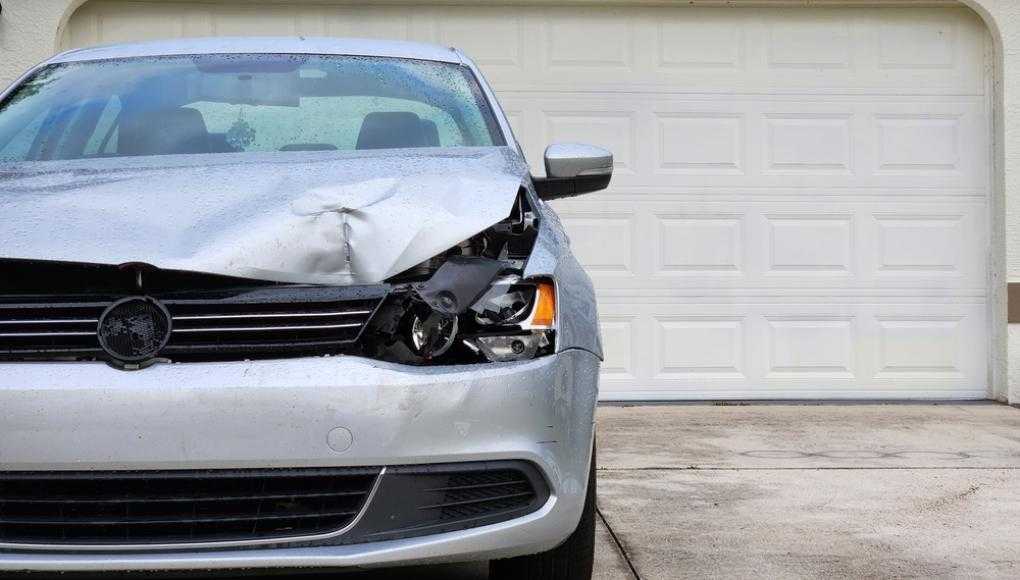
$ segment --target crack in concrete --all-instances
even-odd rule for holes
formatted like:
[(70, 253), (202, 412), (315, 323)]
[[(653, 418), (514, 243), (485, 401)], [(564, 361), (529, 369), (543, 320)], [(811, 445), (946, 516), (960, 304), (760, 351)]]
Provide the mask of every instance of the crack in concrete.
[(631, 559), (627, 550), (613, 528), (608, 522), (602, 512), (601, 508), (596, 507), (596, 513), (600, 520), (607, 530), (614, 544), (630, 570), (632, 577), (636, 580), (642, 580), (641, 577)]

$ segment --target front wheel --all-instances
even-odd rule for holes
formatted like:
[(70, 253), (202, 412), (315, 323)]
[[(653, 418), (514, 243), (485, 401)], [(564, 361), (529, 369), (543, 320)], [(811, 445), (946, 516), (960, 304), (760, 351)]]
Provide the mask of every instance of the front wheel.
[(590, 580), (593, 568), (594, 556), (596, 497), (595, 453), (593, 449), (585, 502), (582, 515), (578, 526), (562, 544), (551, 550), (536, 554), (501, 560), (490, 561), (490, 580)]

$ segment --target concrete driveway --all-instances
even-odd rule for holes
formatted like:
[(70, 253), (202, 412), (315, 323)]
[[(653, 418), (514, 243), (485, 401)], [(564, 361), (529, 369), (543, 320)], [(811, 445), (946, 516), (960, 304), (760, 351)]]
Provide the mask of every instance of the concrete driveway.
[(921, 405), (839, 405), (663, 406), (603, 407), (599, 413), (600, 510), (630, 566), (608, 577), (654, 579), (706, 577), (1017, 577), (1020, 565), (1020, 410), (990, 403)]

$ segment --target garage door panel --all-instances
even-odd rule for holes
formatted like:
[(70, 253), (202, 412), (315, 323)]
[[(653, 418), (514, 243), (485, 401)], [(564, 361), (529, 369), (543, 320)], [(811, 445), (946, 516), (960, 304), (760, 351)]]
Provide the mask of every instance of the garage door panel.
[[(984, 340), (973, 340), (985, 325), (985, 305), (936, 302), (890, 306), (854, 300), (836, 304), (733, 303), (665, 304), (657, 302), (642, 304), (604, 300), (600, 307), (607, 320), (603, 329), (617, 348), (602, 382), (603, 397), (627, 399), (675, 397), (690, 398), (738, 398), (773, 393), (786, 397), (882, 398), (894, 395), (920, 397), (983, 396), (986, 350)], [(644, 351), (638, 343), (643, 337), (650, 341)]]
[(613, 190), (631, 187), (651, 188), (651, 192), (678, 192), (690, 187), (777, 188), (791, 189), (817, 187), (918, 189), (932, 188), (984, 195), (989, 186), (987, 107), (981, 98), (927, 101), (897, 99), (818, 102), (795, 99), (764, 100), (751, 98), (651, 98), (636, 100), (630, 95), (602, 95), (595, 97), (573, 93), (541, 98), (513, 92), (505, 99), (512, 110), (520, 110), (541, 131), (528, 157), (539, 162), (543, 146), (552, 141), (584, 139), (618, 152), (619, 173), (614, 176)]
[(602, 367), (602, 380), (611, 380), (624, 385), (637, 381), (639, 373), (637, 366), (641, 357), (638, 347), (642, 344), (643, 337), (638, 335), (637, 320), (637, 315), (611, 315), (607, 314), (600, 316), (600, 328), (602, 333), (605, 356)]
[(657, 22), (653, 23), (655, 48), (655, 67), (661, 74), (689, 76), (696, 73), (728, 76), (733, 82), (746, 71), (748, 50), (748, 25), (754, 21), (747, 11), (732, 15), (724, 12), (699, 10), (688, 13), (666, 10), (659, 12)]
[(639, 81), (639, 71), (636, 67), (636, 15), (631, 11), (616, 9), (593, 11), (580, 19), (576, 10), (568, 8), (547, 9), (541, 19), (531, 21), (539, 26), (540, 69), (545, 76), (551, 78), (567, 76), (575, 81), (606, 81), (606, 73), (612, 73), (614, 82)]
[(212, 34), (230, 36), (257, 35), (276, 35), (281, 31), (285, 34), (298, 34), (297, 26), (298, 21), (296, 12), (291, 7), (280, 5), (261, 6), (246, 3), (215, 6), (209, 6), (209, 16), (212, 26)]
[(859, 372), (856, 350), (858, 339), (855, 317), (847, 315), (821, 314), (814, 315), (799, 313), (795, 315), (767, 315), (763, 317), (765, 329), (768, 355), (765, 380), (784, 383), (801, 380), (830, 381), (852, 381)]
[(299, 34), (403, 38), (459, 46), (475, 58), (498, 93), (533, 169), (543, 174), (542, 151), (552, 141), (585, 141), (613, 150), (617, 167), (609, 191), (554, 203), (572, 239), (574, 251), (596, 283), (606, 355), (601, 386), (603, 398), (837, 398), (984, 397), (987, 383), (988, 197), (991, 189), (988, 33), (975, 13), (960, 7), (643, 7), (330, 5), (322, 2), (255, 4), (226, 0), (206, 3), (98, 0), (86, 3), (69, 22), (64, 42), (71, 46), (163, 36), (223, 34)]
[(367, 38), (410, 40), (416, 36), (411, 15), (397, 7), (334, 7), (334, 9), (320, 13), (300, 10), (299, 22), (314, 28), (323, 27), (325, 35)]
[(708, 289), (729, 288), (774, 293), (804, 288), (852, 291), (903, 289), (984, 292), (986, 275), (987, 217), (984, 203), (888, 202), (877, 206), (872, 198), (853, 202), (745, 201), (718, 203), (635, 200), (592, 203), (578, 200), (554, 203), (571, 238), (575, 253), (602, 290)]
[(631, 280), (631, 284), (640, 285), (639, 277), (643, 269), (638, 258), (639, 244), (643, 246), (643, 236), (640, 232), (639, 223), (635, 213), (626, 210), (603, 212), (578, 212), (564, 211), (559, 213), (561, 221), (567, 229), (572, 241), (571, 245), (575, 255), (589, 273), (600, 278), (622, 278)]

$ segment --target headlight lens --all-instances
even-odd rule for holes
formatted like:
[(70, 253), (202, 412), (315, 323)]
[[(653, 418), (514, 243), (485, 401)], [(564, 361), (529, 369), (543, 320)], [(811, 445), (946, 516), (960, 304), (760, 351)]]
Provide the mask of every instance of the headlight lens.
[(504, 336), (478, 336), (468, 340), (491, 362), (507, 362), (534, 358), (541, 347), (549, 345), (549, 340), (544, 332), (532, 332), (528, 334)]
[(492, 362), (505, 362), (531, 359), (543, 352), (550, 352), (553, 346), (556, 309), (555, 287), (550, 280), (520, 281), (515, 278), (496, 280), (492, 287), (472, 308), (476, 312), (475, 319), (482, 332), (475, 335), (463, 337), (464, 343), (470, 348)]

